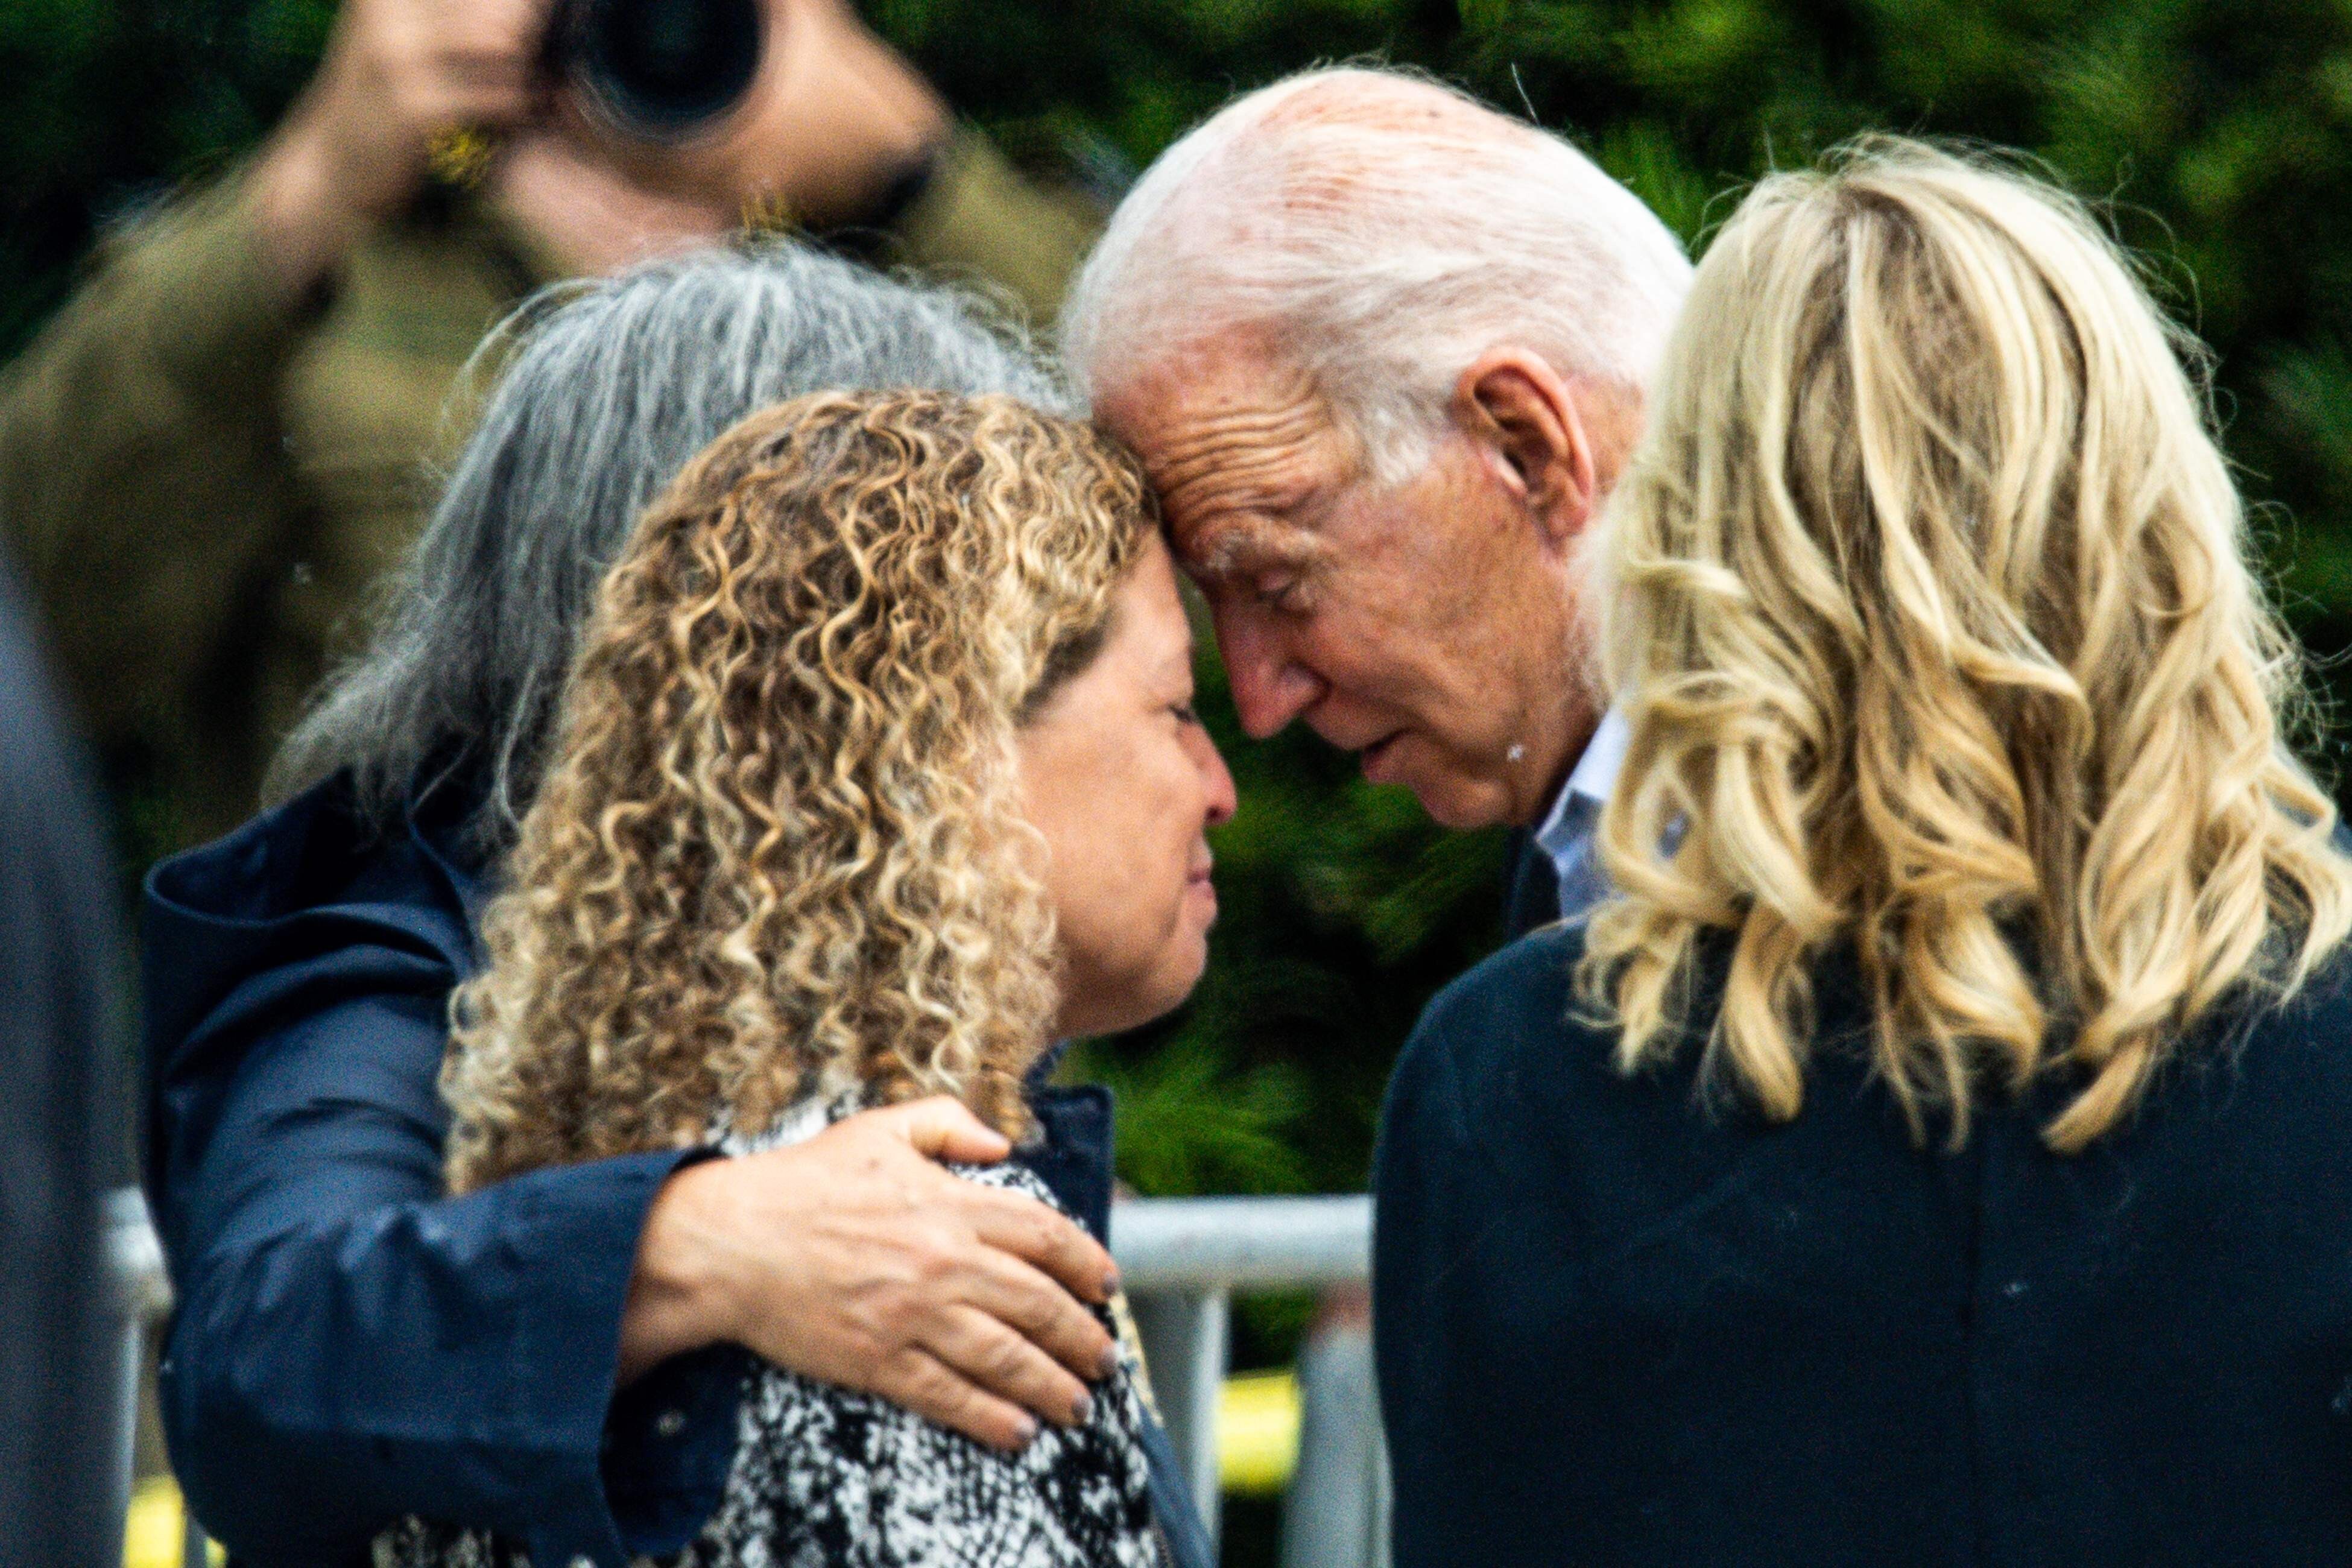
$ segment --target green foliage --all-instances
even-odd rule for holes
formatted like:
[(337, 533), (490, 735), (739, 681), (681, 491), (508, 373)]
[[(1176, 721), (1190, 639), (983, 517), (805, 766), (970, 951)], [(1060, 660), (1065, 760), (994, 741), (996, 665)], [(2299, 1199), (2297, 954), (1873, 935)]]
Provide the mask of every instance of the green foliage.
[(15, 349), (63, 297), (78, 261), (107, 220), (255, 142), (298, 89), (324, 40), (334, 0), (10, 0), (0, 10), (0, 100), (9, 107), (0, 142), (0, 353)]
[(1160, 1194), (1226, 1191), (1241, 1186), (1261, 1191), (1297, 1191), (1304, 1188), (1304, 1164), (1285, 1137), (1307, 1103), (1303, 1076), (1295, 1063), (1273, 1061), (1237, 1074), (1219, 1044), (1189, 1032), (1148, 1053), (1082, 1047), (1069, 1068), (1077, 1079), (1107, 1084), (1116, 1092), (1120, 1136), (1128, 1150), (1121, 1178), (1141, 1194)]
[[(1078, 145), (1140, 164), (1231, 92), (1311, 63), (1373, 52), (1434, 70), (1576, 139), (1697, 246), (1749, 180), (1873, 128), (1971, 138), (2025, 149), (2108, 213), (2121, 236), (2147, 255), (2172, 308), (2218, 351), (2220, 402), (2291, 609), (2307, 639), (2331, 652), (2352, 639), (2352, 6), (2329, 0), (1144, 0), (1114, 8), (1064, 0), (870, 0), (868, 14), (964, 107), (1017, 151)], [(1244, 810), (1218, 841), (1224, 913), (1211, 973), (1185, 1014), (1133, 1039), (1095, 1047), (1087, 1063), (1128, 1090), (1124, 1171), (1144, 1190), (1339, 1188), (1360, 1184), (1388, 1063), (1429, 992), (1493, 943), (1501, 873), (1498, 839), (1438, 836), (1403, 797), (1362, 784), (1347, 763), (1297, 734), (1254, 746), (1236, 736), (1212, 658), (1203, 698), (1242, 781)], [(106, 214), (251, 142), (286, 103), (323, 37), (331, 0), (12, 0), (0, 9), (0, 350), (14, 345), (56, 300)]]

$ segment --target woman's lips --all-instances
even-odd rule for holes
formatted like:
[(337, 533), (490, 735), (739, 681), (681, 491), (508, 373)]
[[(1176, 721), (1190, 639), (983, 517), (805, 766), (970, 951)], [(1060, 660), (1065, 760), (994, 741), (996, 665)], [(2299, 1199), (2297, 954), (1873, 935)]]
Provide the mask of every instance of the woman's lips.
[(1210, 867), (1202, 866), (1189, 873), (1186, 884), (1186, 895), (1206, 901), (1213, 921), (1217, 908), (1217, 898), (1212, 879)]

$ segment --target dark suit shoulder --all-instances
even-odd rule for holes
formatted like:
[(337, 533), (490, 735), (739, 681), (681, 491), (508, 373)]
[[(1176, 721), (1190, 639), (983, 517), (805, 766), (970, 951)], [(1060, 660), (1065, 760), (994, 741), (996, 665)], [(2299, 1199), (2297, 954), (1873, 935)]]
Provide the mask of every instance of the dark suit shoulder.
[(2240, 1005), (2233, 1012), (2247, 1022), (2241, 1027), (2247, 1037), (2279, 1037), (2312, 1038), (2352, 1058), (2352, 944), (2346, 944), (2317, 961), (2305, 984), (2282, 1003), (2265, 998)]
[(1587, 1213), (1613, 1215), (1654, 1178), (1679, 1198), (1695, 1184), (1712, 1180), (1735, 1146), (1711, 1135), (1721, 1128), (1695, 1090), (1696, 1051), (1685, 1051), (1665, 1065), (1628, 1074), (1617, 1066), (1614, 1032), (1584, 1016), (1573, 984), (1585, 942), (1580, 924), (1550, 926), (1509, 944), (1448, 985), (1429, 1004), (1400, 1058), (1384, 1107), (1374, 1186), (1383, 1200), (1400, 1184), (1419, 1181), (1433, 1161), (1466, 1160), (1486, 1172), (1478, 1192), (1462, 1194), (1475, 1205), (1591, 1200)]
[(1559, 1058), (1561, 1034), (1568, 1026), (1573, 963), (1581, 950), (1580, 938), (1554, 926), (1512, 942), (1449, 984), (1427, 1005), (1402, 1052), (1386, 1091), (1375, 1162), (1375, 1186), (1380, 1184), (1400, 1143), (1414, 1143), (1424, 1155), (1435, 1147), (1489, 1146), (1506, 1132), (1496, 1124), (1492, 1093), (1497, 1085), (1517, 1082), (1528, 1064)]
[(1585, 952), (1585, 925), (1577, 921), (1548, 925), (1503, 947), (1442, 990), (1425, 1009), (1399, 1061), (1398, 1083), (1410, 1085), (1443, 1077), (1458, 1085), (1470, 1117), (1558, 1129), (1562, 1119), (1599, 1118), (1614, 1123), (1631, 1116), (1647, 1136), (1660, 1117), (1688, 1131), (1701, 1120), (1696, 1090), (1696, 1043), (1712, 1023), (1715, 985), (1703, 978), (1699, 1001), (1683, 1032), (1691, 1037), (1663, 1064), (1628, 1074), (1616, 1067), (1617, 1033), (1576, 994), (1575, 975)]
[(1534, 1049), (1551, 1054), (1564, 1031), (1591, 1032), (1571, 1017), (1574, 969), (1584, 952), (1581, 925), (1554, 924), (1510, 942), (1444, 987), (1425, 1007), (1400, 1058), (1400, 1073), (1444, 1068), (1457, 1074), (1477, 1077)]

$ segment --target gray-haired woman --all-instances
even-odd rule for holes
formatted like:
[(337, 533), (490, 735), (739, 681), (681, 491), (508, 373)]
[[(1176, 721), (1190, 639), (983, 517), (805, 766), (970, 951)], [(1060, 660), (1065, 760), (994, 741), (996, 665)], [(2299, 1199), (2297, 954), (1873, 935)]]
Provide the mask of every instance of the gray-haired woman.
[[(1053, 381), (950, 294), (896, 284), (805, 249), (782, 246), (665, 264), (542, 301), (508, 336), (516, 345), (373, 648), (335, 682), (279, 760), (280, 805), (226, 840), (159, 867), (148, 887), (146, 979), (151, 1140), (147, 1180), (181, 1300), (164, 1366), (165, 1431), (194, 1510), (216, 1536), (260, 1563), (353, 1554), (386, 1522), (410, 1513), (511, 1533), (540, 1564), (608, 1563), (683, 1544), (715, 1506), (733, 1457), (740, 1351), (825, 1381), (869, 1390), (1001, 1447), (1078, 1418), (1116, 1350), (1091, 1311), (1116, 1285), (1099, 1242), (1033, 1199), (951, 1177), (934, 1160), (999, 1161), (1008, 1145), (958, 1105), (935, 1100), (851, 1118), (805, 1143), (701, 1167), (701, 1151), (669, 1150), (541, 1170), (452, 1199), (440, 1183), (446, 1114), (436, 1092), (450, 991), (474, 967), (483, 868), (508, 846), (544, 766), (556, 696), (598, 583), (642, 507), (697, 450), (748, 412), (814, 389), (915, 386), (1061, 402)], [(1108, 1205), (1108, 1105), (1098, 1091), (1034, 1089), (1035, 1167), (1098, 1237)], [(1158, 1432), (1150, 1432), (1155, 1510), (1180, 1559), (1208, 1556)]]

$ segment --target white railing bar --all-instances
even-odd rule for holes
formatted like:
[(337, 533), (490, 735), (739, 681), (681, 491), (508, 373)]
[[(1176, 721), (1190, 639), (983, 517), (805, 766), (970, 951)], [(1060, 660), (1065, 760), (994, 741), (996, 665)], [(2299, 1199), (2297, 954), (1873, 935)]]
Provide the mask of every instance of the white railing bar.
[[(1370, 1273), (1370, 1199), (1362, 1195), (1324, 1197), (1138, 1199), (1116, 1206), (1112, 1250), (1130, 1292), (1299, 1288), (1364, 1281)], [(139, 1192), (131, 1187), (108, 1196), (107, 1250), (111, 1270), (131, 1311), (151, 1321), (167, 1312), (172, 1296), (161, 1249)]]
[(122, 1311), (143, 1320), (158, 1319), (169, 1311), (172, 1294), (160, 1242), (151, 1224), (142, 1193), (136, 1187), (124, 1187), (107, 1194), (104, 1200), (104, 1248), (109, 1272), (114, 1280)]
[[(1360, 1285), (1369, 1279), (1372, 1214), (1369, 1195), (1292, 1198), (1136, 1199), (1118, 1204), (1111, 1217), (1112, 1251), (1129, 1298), (1164, 1421), (1213, 1542), (1220, 1532), (1218, 1405), (1227, 1365), (1229, 1300), (1232, 1292)], [(1308, 1406), (1294, 1489), (1286, 1509), (1283, 1560), (1287, 1568), (1375, 1568), (1386, 1561), (1385, 1457), (1380, 1440), (1367, 1341), (1357, 1354), (1323, 1366), (1311, 1352), (1301, 1364), (1301, 1394)]]
[(1112, 1253), (1130, 1295), (1169, 1291), (1296, 1289), (1362, 1282), (1370, 1277), (1371, 1199), (1360, 1194), (1321, 1197), (1138, 1199), (1115, 1205), (1112, 1222)]

